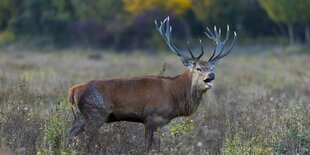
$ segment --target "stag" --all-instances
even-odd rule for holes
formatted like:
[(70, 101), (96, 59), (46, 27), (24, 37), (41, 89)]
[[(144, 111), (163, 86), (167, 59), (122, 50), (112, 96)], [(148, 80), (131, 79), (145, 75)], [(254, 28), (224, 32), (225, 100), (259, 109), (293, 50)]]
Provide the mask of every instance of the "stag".
[(204, 49), (200, 39), (201, 53), (195, 57), (188, 43), (188, 47), (189, 55), (186, 55), (176, 48), (171, 39), (172, 28), (169, 23), (169, 16), (159, 24), (155, 21), (156, 28), (164, 39), (172, 52), (181, 58), (182, 64), (188, 68), (185, 72), (175, 77), (168, 77), (148, 76), (128, 78), (113, 78), (101, 80), (94, 80), (76, 85), (69, 89), (68, 94), (68, 98), (75, 118), (73, 126), (70, 130), (68, 136), (68, 144), (75, 137), (84, 130), (94, 136), (97, 130), (105, 123), (121, 121), (126, 121), (143, 123), (145, 128), (145, 145), (147, 153), (152, 147), (154, 131), (170, 122), (174, 118), (182, 116), (188, 116), (195, 112), (201, 100), (204, 93), (213, 86), (212, 82), (215, 78), (213, 71), (217, 63), (224, 57), (230, 53), (234, 46), (236, 35), (234, 31), (234, 37), (228, 50), (224, 52), (224, 46), (229, 38), (229, 27), (228, 25), (225, 39), (221, 42), (221, 29), (214, 28), (214, 33), (207, 28), (206, 36), (215, 42), (214, 50), (210, 58), (206, 61), (200, 60), (204, 53)]

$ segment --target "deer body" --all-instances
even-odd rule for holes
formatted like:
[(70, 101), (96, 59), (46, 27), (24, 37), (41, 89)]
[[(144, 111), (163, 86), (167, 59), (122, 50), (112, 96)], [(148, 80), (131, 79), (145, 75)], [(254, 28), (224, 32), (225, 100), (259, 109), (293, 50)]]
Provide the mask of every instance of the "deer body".
[(209, 33), (206, 33), (208, 37), (216, 42), (216, 47), (209, 61), (203, 61), (199, 60), (203, 53), (203, 46), (201, 54), (197, 57), (194, 57), (189, 47), (190, 58), (178, 51), (171, 41), (171, 28), (169, 25), (169, 18), (166, 18), (159, 26), (155, 23), (159, 32), (163, 36), (172, 52), (181, 57), (182, 62), (188, 69), (178, 76), (172, 78), (168, 77), (162, 77), (150, 76), (130, 78), (114, 78), (102, 80), (95, 80), (80, 84), (69, 89), (68, 98), (75, 117), (74, 125), (69, 131), (67, 144), (82, 131), (87, 130), (91, 135), (91, 139), (99, 128), (105, 123), (120, 121), (127, 121), (144, 123), (145, 129), (145, 144), (148, 152), (151, 148), (153, 139), (153, 133), (157, 128), (167, 124), (173, 119), (180, 116), (188, 116), (196, 111), (204, 93), (213, 86), (212, 81), (215, 77), (213, 70), (218, 61), (229, 53), (233, 46), (235, 38), (230, 48), (227, 52), (223, 53), (223, 46), (228, 39), (229, 27), (227, 33), (226, 38), (222, 43), (220, 40), (221, 29), (218, 33), (215, 27), (215, 35), (208, 29)]
[(130, 121), (144, 123), (150, 120), (159, 120), (158, 125), (164, 125), (174, 118), (180, 116), (187, 116), (193, 113), (197, 108), (203, 93), (207, 89), (191, 89), (199, 86), (193, 86), (192, 81), (192, 72), (188, 70), (175, 78), (163, 77), (142, 77), (118, 79), (95, 80), (82, 84), (80, 84), (71, 88), (68, 94), (69, 98), (74, 98), (74, 103), (70, 103), (76, 105), (83, 114), (87, 114), (89, 110), (84, 108), (88, 107), (90, 108), (97, 107), (103, 111), (108, 115), (105, 122), (125, 121)]
[[(197, 108), (203, 94), (207, 89), (193, 84), (193, 71), (189, 70), (176, 77), (159, 77), (151, 76), (132, 78), (97, 80), (90, 81), (85, 83), (79, 84), (69, 89), (68, 97), (77, 119), (75, 124), (76, 128), (70, 131), (73, 137), (84, 130), (85, 123), (90, 122), (90, 127), (97, 128), (101, 126), (104, 122), (106, 123), (120, 121), (126, 121), (139, 122), (145, 124), (146, 136), (152, 136), (146, 132), (149, 130), (155, 131), (159, 127), (167, 124), (174, 118), (181, 116), (190, 116)], [(145, 142), (150, 144), (153, 142)]]

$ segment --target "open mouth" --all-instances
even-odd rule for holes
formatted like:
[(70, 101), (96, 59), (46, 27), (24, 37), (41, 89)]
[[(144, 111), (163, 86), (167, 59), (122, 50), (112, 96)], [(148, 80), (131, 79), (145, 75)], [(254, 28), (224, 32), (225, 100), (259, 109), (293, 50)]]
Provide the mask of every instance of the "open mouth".
[(204, 80), (204, 82), (208, 88), (212, 88), (213, 86), (213, 84), (211, 83), (213, 79), (212, 78), (208, 78)]

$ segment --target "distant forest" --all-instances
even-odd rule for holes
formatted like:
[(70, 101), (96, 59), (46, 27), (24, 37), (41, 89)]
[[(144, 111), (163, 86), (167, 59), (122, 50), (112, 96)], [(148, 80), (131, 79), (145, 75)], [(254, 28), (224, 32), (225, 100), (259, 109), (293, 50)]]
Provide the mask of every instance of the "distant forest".
[(175, 39), (184, 40), (191, 40), (202, 37), (205, 30), (205, 26), (213, 27), (213, 24), (225, 29), (227, 24), (238, 32), (240, 40), (264, 40), (261, 38), (284, 38), (284, 42), (290, 44), (310, 42), (310, 0), (95, 0), (0, 0), (0, 45), (4, 46), (16, 43), (41, 47), (53, 45), (55, 47), (87, 47), (120, 50), (147, 49), (156, 49), (164, 46), (162, 40), (155, 30), (154, 20), (161, 20), (170, 15), (173, 27), (173, 34)]

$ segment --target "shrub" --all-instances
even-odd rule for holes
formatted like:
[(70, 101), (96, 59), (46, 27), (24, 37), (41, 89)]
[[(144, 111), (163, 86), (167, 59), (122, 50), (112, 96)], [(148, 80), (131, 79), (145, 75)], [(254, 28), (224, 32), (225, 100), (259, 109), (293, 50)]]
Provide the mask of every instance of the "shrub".
[(44, 127), (43, 132), (43, 142), (41, 146), (41, 147), (37, 153), (37, 155), (46, 154), (60, 154), (64, 155), (70, 153), (70, 154), (74, 154), (74, 152), (70, 150), (66, 151), (63, 149), (64, 141), (64, 136), (66, 133), (68, 128), (67, 124), (68, 124), (69, 113), (67, 109), (68, 105), (69, 104), (65, 101), (61, 101), (55, 108), (51, 109), (50, 113), (47, 117)]
[(0, 46), (1, 44), (5, 45), (5, 44), (10, 42), (14, 40), (15, 40), (15, 35), (12, 31), (8, 30), (7, 31), (1, 32), (0, 35)]

